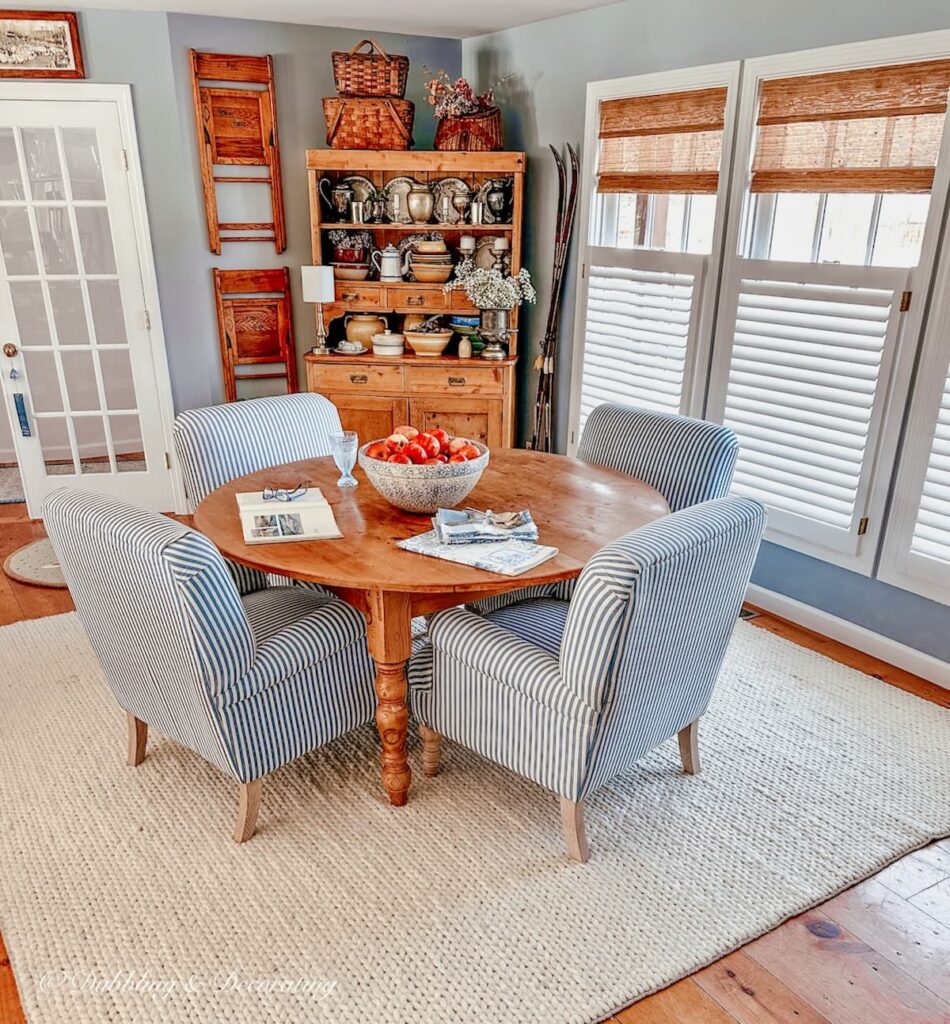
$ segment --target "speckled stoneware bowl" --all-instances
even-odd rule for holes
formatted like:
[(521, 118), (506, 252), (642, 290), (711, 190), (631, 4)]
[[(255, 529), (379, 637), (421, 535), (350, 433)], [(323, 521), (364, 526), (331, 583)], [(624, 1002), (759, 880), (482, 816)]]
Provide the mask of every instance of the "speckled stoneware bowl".
[(440, 465), (423, 465), (391, 463), (369, 458), (365, 453), (371, 441), (359, 449), (358, 460), (369, 481), (382, 496), (396, 507), (412, 513), (431, 514), (442, 508), (452, 508), (468, 496), (478, 482), (489, 461), (490, 451), (485, 445), (472, 441), (481, 453), (479, 457), (465, 462), (448, 463)]

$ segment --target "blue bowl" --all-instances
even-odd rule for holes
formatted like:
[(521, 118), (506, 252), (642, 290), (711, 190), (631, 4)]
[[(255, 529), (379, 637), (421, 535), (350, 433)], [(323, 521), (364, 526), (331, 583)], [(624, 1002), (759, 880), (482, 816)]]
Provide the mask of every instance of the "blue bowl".
[(449, 322), (454, 325), (469, 327), (478, 327), (480, 324), (480, 318), (477, 316), (452, 316)]

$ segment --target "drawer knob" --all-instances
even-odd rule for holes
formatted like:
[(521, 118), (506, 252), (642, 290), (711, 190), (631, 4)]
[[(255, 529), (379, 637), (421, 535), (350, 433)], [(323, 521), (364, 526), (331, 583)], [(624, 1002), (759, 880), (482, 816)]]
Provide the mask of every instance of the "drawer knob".
[(345, 292), (341, 294), (341, 299), (346, 302), (351, 301), (357, 301), (359, 298), (359, 293), (355, 292)]
[(463, 376), (448, 376), (448, 385), (453, 387), (465, 386), (466, 382), (466, 378)]
[(356, 384), (364, 384), (368, 383), (368, 375), (364, 374), (350, 374), (349, 378), (351, 383)]
[(409, 296), (407, 299), (407, 305), (414, 306), (419, 306), (423, 305), (426, 297), (419, 295), (417, 296)]

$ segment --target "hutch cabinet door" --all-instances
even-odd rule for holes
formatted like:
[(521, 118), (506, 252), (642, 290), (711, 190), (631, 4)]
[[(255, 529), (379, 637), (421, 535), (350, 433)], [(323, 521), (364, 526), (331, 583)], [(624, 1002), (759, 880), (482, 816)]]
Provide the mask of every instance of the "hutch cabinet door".
[(407, 400), (402, 398), (374, 397), (363, 394), (343, 393), (333, 393), (325, 395), (338, 409), (343, 429), (357, 431), (360, 444), (388, 436), (396, 426), (408, 424), (409, 411)]
[(414, 398), (409, 401), (410, 424), (424, 431), (441, 427), (451, 435), (467, 437), (481, 442), (491, 447), (500, 447), (504, 445), (503, 419), (503, 403), (501, 399), (489, 399), (474, 397), (447, 397)]

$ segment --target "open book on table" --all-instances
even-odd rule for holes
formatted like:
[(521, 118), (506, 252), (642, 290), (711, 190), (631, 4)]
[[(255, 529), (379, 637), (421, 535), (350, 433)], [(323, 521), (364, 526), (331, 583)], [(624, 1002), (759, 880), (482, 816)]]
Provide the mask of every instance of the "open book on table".
[(304, 541), (340, 538), (342, 534), (338, 527), (331, 507), (318, 488), (309, 488), (304, 495), (292, 501), (264, 500), (262, 492), (244, 492), (236, 495), (245, 543), (254, 544), (294, 541)]

